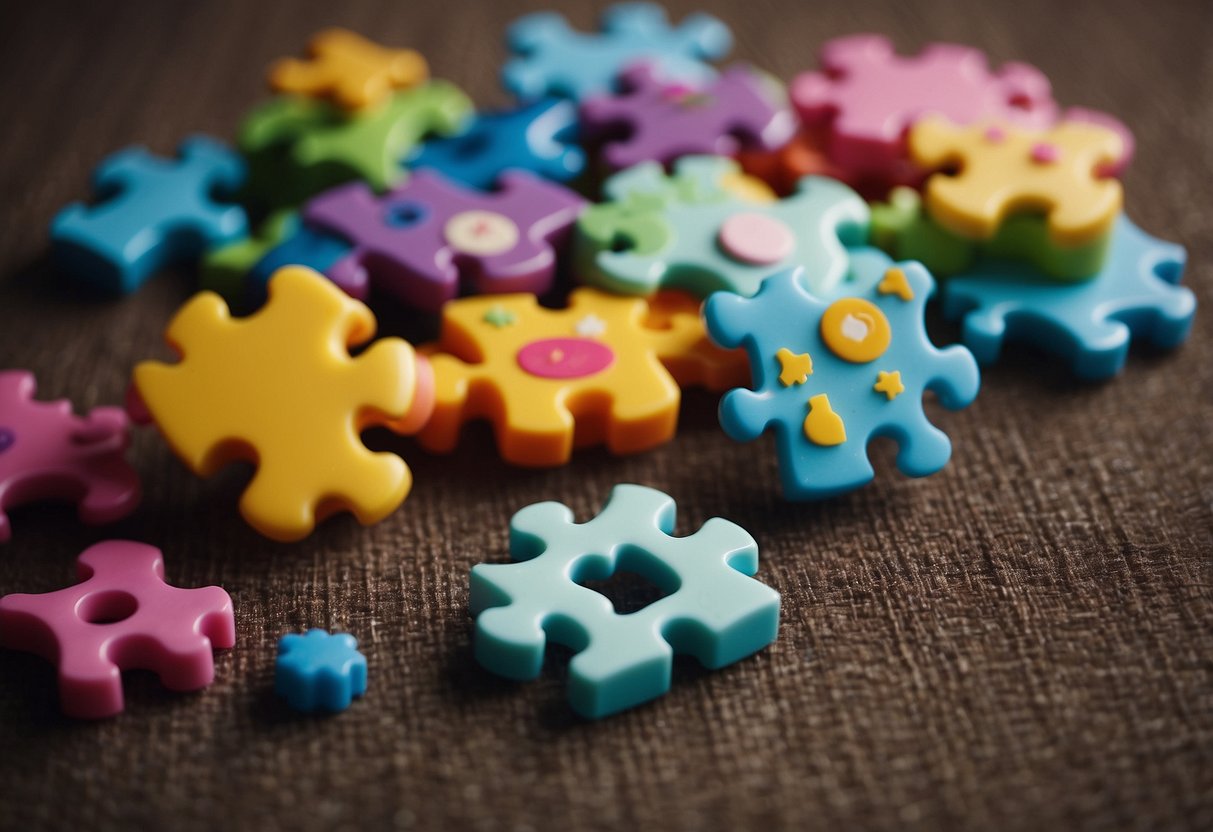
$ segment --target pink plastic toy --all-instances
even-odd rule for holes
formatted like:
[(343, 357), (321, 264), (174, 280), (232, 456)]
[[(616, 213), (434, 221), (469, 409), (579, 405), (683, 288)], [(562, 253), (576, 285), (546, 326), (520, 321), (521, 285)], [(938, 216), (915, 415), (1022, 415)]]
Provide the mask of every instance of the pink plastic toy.
[(165, 687), (177, 691), (192, 691), (209, 685), (214, 677), (212, 649), (232, 648), (236, 639), (231, 597), (217, 586), (186, 590), (165, 584), (161, 551), (149, 545), (127, 541), (107, 541), (88, 548), (78, 557), (79, 584), (43, 595), (11, 594), (0, 598), (0, 646), (30, 651), (58, 664), (60, 697), (64, 712), (76, 718), (105, 718), (123, 711), (122, 669), (148, 669), (158, 674)]
[(0, 542), (8, 540), (12, 534), (6, 510), (18, 505), (46, 499), (76, 500), (81, 521), (95, 525), (117, 520), (135, 510), (141, 497), (139, 478), (123, 457), (129, 442), (128, 419), (120, 408), (96, 407), (85, 417), (74, 416), (69, 401), (39, 402), (34, 400), (35, 378), (29, 371), (0, 371)]

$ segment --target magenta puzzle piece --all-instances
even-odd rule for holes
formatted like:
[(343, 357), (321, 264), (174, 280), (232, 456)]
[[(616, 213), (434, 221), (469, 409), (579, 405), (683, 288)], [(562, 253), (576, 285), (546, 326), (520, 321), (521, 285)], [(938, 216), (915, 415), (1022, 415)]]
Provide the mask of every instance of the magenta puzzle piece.
[[(718, 78), (701, 88), (674, 85), (660, 79), (651, 64), (636, 64), (620, 77), (625, 91), (619, 95), (591, 98), (581, 105), (582, 126), (590, 139), (605, 137), (603, 156), (614, 171), (646, 161), (657, 161), (667, 165), (685, 154), (733, 155), (742, 149), (773, 150), (788, 142), (796, 128), (795, 118), (782, 99), (783, 94), (774, 81), (745, 65), (732, 65)], [(625, 131), (622, 138), (611, 140), (612, 132)]]
[(85, 417), (74, 416), (69, 401), (38, 402), (33, 399), (36, 385), (33, 373), (15, 370), (0, 372), (0, 543), (9, 540), (11, 531), (7, 510), (18, 505), (48, 499), (77, 501), (80, 520), (90, 524), (113, 522), (134, 511), (141, 496), (139, 477), (123, 456), (129, 443), (128, 419), (122, 408), (96, 407)]
[(431, 312), (458, 295), (461, 285), (477, 293), (542, 293), (550, 287), (556, 264), (556, 250), (565, 243), (586, 201), (570, 190), (520, 170), (502, 173), (498, 192), (484, 193), (457, 186), (433, 170), (418, 170), (402, 186), (377, 198), (364, 183), (354, 183), (331, 190), (310, 201), (303, 211), (307, 223), (348, 239), (354, 250), (327, 270), (327, 275), (352, 296), (365, 298), (371, 280), (411, 305)]
[(154, 671), (168, 690), (191, 691), (210, 685), (214, 678), (213, 649), (232, 648), (236, 640), (231, 598), (220, 586), (186, 589), (166, 585), (161, 551), (149, 545), (130, 541), (106, 541), (87, 548), (78, 558), (78, 585), (43, 594), (11, 594), (0, 598), (0, 646), (33, 652), (58, 665), (60, 699), (65, 713), (76, 718), (105, 718), (123, 711), (122, 670), (143, 669)]

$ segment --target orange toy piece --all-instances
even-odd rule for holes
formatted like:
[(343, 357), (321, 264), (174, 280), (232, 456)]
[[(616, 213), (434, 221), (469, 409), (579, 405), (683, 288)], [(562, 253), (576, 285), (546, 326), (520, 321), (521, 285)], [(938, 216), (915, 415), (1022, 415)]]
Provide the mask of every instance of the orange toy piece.
[(1093, 243), (1109, 234), (1123, 204), (1123, 189), (1116, 179), (1099, 177), (1099, 170), (1116, 164), (1127, 153), (1122, 135), (1106, 127), (1087, 122), (1065, 121), (1048, 130), (1038, 131), (987, 122), (960, 127), (938, 116), (921, 119), (909, 132), (909, 151), (914, 162), (932, 169), (959, 166), (957, 174), (935, 173), (926, 180), (925, 203), (929, 216), (951, 232), (973, 239), (992, 240), (1005, 219), (1015, 213), (1038, 212), (1046, 214), (1050, 239), (1061, 246), (1075, 247)]
[(270, 85), (277, 91), (329, 98), (332, 102), (348, 110), (368, 109), (382, 103), (394, 91), (416, 86), (428, 78), (428, 67), (423, 57), (414, 50), (385, 48), (353, 32), (338, 27), (317, 32), (308, 45), (308, 60), (288, 58), (276, 62), (269, 72)]
[(794, 192), (799, 181), (805, 176), (818, 175), (841, 179), (841, 174), (830, 162), (824, 150), (823, 140), (813, 132), (802, 127), (786, 145), (774, 150), (744, 150), (738, 153), (736, 158), (744, 172), (765, 182), (780, 195), (788, 195)]
[(232, 459), (252, 460), (258, 468), (239, 502), (242, 515), (260, 533), (282, 542), (304, 538), (319, 520), (340, 510), (350, 510), (363, 525), (380, 521), (400, 505), (411, 487), (411, 473), (395, 453), (373, 453), (362, 444), (359, 433), (373, 425), (385, 425), (401, 432), (418, 429), (432, 403), (432, 382), (427, 363), (415, 361), (412, 348), (400, 338), (381, 339), (353, 358), (347, 348), (370, 340), (377, 324), (370, 310), (311, 269), (290, 265), (275, 272), (268, 284), (269, 300), (263, 308), (247, 318), (233, 319), (223, 299), (211, 292), (198, 293), (177, 312), (166, 332), (166, 340), (183, 357), (176, 365), (147, 360), (135, 367), (130, 410), (139, 421), (153, 420), (175, 453), (199, 476), (211, 476)]
[(440, 341), (428, 347), (435, 378), (435, 407), (430, 421), (418, 436), (424, 447), (441, 453), (454, 449), (463, 423), (477, 417), (492, 420), (501, 457), (513, 464), (536, 467), (566, 464), (574, 448), (604, 442), (613, 453), (624, 454), (648, 450), (673, 438), (680, 404), (680, 385), (695, 384), (722, 391), (749, 377), (744, 352), (718, 348), (707, 339), (697, 300), (682, 292), (664, 291), (650, 298), (622, 297), (584, 287), (573, 292), (565, 310), (542, 309), (533, 294), (473, 297), (449, 302), (444, 308)]

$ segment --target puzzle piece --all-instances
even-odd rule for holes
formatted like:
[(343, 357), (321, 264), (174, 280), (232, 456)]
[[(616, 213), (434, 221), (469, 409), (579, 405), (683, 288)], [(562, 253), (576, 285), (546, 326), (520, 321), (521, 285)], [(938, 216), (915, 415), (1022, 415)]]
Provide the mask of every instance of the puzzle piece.
[(268, 304), (249, 318), (232, 319), (225, 303), (215, 293), (200, 293), (179, 310), (166, 331), (166, 340), (183, 358), (178, 364), (144, 361), (134, 369), (132, 412), (152, 419), (175, 452), (195, 474), (209, 477), (234, 458), (252, 461), (258, 468), (240, 500), (241, 513), (255, 529), (274, 540), (291, 541), (306, 537), (320, 518), (347, 509), (364, 525), (380, 521), (395, 509), (408, 493), (412, 478), (403, 461), (392, 453), (370, 453), (359, 440), (360, 431), (375, 425), (415, 426), (417, 414), (433, 401), (427, 393), (428, 365), (415, 363), (411, 346), (397, 338), (381, 339), (352, 359), (345, 350), (372, 338), (376, 323), (371, 311), (310, 269), (288, 266), (270, 279)]
[[(974, 401), (980, 383), (975, 358), (963, 347), (935, 348), (927, 337), (923, 320), (925, 305), (935, 286), (928, 272), (918, 263), (903, 263), (888, 269), (879, 282), (859, 295), (826, 302), (809, 295), (793, 269), (768, 278), (753, 299), (722, 292), (709, 297), (704, 312), (709, 334), (721, 346), (746, 348), (754, 379), (753, 389), (731, 390), (721, 401), (720, 420), (726, 434), (739, 441), (752, 441), (769, 427), (775, 430), (784, 495), (792, 500), (821, 499), (854, 490), (872, 480), (873, 470), (867, 456), (867, 445), (874, 436), (890, 436), (900, 446), (896, 464), (903, 473), (915, 477), (933, 474), (947, 464), (952, 448), (947, 436), (928, 421), (921, 406), (924, 390), (933, 390), (945, 408), (958, 410)], [(793, 356), (808, 355), (812, 371), (786, 381), (778, 377), (788, 369), (784, 351)]]
[(1031, 343), (1065, 359), (1076, 377), (1089, 380), (1109, 378), (1122, 371), (1131, 339), (1138, 339), (1162, 348), (1173, 348), (1187, 339), (1195, 313), (1196, 298), (1190, 290), (1179, 285), (1187, 255), (1181, 246), (1156, 239), (1122, 216), (1114, 229), (1110, 253), (1102, 271), (1089, 281), (1067, 285), (1039, 277), (1027, 265), (1004, 262), (982, 263), (972, 271), (945, 281), (942, 296), (944, 316), (963, 321), (963, 341), (983, 365), (996, 361), (1006, 340)]
[[(739, 661), (774, 642), (778, 631), (780, 594), (752, 577), (758, 569), (758, 545), (744, 529), (722, 518), (711, 518), (694, 535), (674, 537), (676, 503), (667, 495), (654, 489), (627, 484), (615, 486), (604, 509), (588, 523), (573, 523), (573, 513), (561, 503), (548, 502), (531, 505), (514, 514), (510, 528), (510, 564), (477, 564), (471, 572), (470, 607), (476, 617), (475, 656), (484, 667), (509, 679), (528, 680), (539, 676), (548, 639), (578, 651), (569, 664), (569, 701), (574, 710), (586, 718), (598, 719), (655, 699), (670, 690), (673, 654), (691, 654), (711, 670)], [(669, 594), (637, 611), (620, 616), (608, 598), (581, 583), (608, 578), (618, 570), (639, 572)]]
[(500, 174), (510, 168), (526, 170), (548, 179), (566, 181), (580, 174), (585, 166), (585, 153), (575, 143), (578, 137), (577, 108), (572, 102), (556, 98), (545, 98), (504, 111), (476, 114), (465, 130), (457, 135), (429, 140), (422, 145), (405, 164), (412, 169), (433, 168), (451, 180), (470, 187), (488, 190), (496, 185)]
[(590, 98), (581, 104), (581, 118), (587, 138), (604, 137), (603, 156), (613, 171), (651, 160), (668, 166), (681, 156), (692, 154), (733, 155), (743, 148), (773, 150), (789, 140), (795, 129), (795, 121), (777, 81), (743, 64), (731, 66), (722, 75), (702, 86), (671, 85), (660, 78), (654, 65), (642, 63), (630, 68), (620, 77), (624, 92), (616, 95)]
[(319, 192), (351, 180), (361, 180), (380, 191), (400, 182), (406, 175), (401, 163), (425, 136), (450, 135), (462, 129), (473, 108), (470, 99), (454, 85), (439, 79), (393, 95), (384, 105), (368, 112), (351, 115), (321, 101), (294, 96), (276, 98), (255, 110), (242, 124), (238, 144), (250, 161), (250, 181), (247, 190), (250, 197), (271, 206), (294, 206)]
[(810, 290), (823, 297), (831, 293), (848, 276), (848, 260), (844, 245), (863, 245), (868, 237), (869, 208), (849, 187), (830, 179), (810, 176), (800, 182), (796, 194), (778, 201), (756, 202), (741, 198), (722, 182), (743, 176), (734, 160), (709, 156), (689, 156), (676, 161), (671, 177), (656, 163), (641, 164), (613, 176), (603, 186), (609, 202), (587, 208), (578, 223), (574, 257), (584, 280), (618, 293), (649, 294), (661, 287), (685, 289), (701, 297), (719, 289), (752, 296), (767, 275), (799, 264), (811, 278)]
[(35, 379), (33, 373), (17, 370), (0, 372), (0, 543), (11, 539), (11, 527), (6, 511), (16, 506), (47, 499), (60, 499), (76, 501), (81, 522), (98, 525), (115, 521), (133, 512), (141, 499), (139, 476), (124, 458), (129, 444), (128, 421), (119, 408), (95, 407), (85, 418), (74, 415), (69, 401), (35, 402)]
[(990, 240), (1010, 215), (1038, 210), (1046, 215), (1049, 238), (1056, 246), (1075, 247), (1091, 244), (1108, 235), (1124, 201), (1120, 181), (1097, 176), (1100, 166), (1112, 164), (1125, 156), (1124, 142), (1117, 132), (1095, 123), (1063, 122), (1045, 131), (1027, 131), (1008, 126), (980, 123), (960, 127), (933, 116), (917, 122), (909, 134), (909, 151), (913, 162), (928, 168), (959, 167), (957, 174), (935, 173), (926, 181), (925, 204), (930, 217), (952, 233), (978, 240)]
[(357, 649), (358, 641), (348, 633), (329, 633), (320, 629), (311, 629), (305, 634), (287, 634), (280, 639), (275, 670), (275, 688), (278, 695), (285, 697), (292, 708), (304, 713), (345, 711), (354, 698), (364, 695), (367, 688), (367, 664), (365, 656)]
[(409, 49), (387, 49), (351, 31), (339, 28), (330, 28), (317, 33), (308, 44), (308, 57), (305, 61), (289, 58), (278, 61), (271, 69), (269, 78), (271, 87), (277, 91), (329, 98), (335, 104), (347, 110), (362, 110), (380, 105), (396, 90), (406, 89), (424, 82), (428, 76), (428, 67), (421, 54)]
[(52, 253), (58, 265), (77, 280), (109, 294), (129, 294), (139, 289), (156, 270), (198, 257), (207, 249), (245, 236), (248, 225), (244, 208), (222, 202), (223, 195), (237, 191), (247, 175), (243, 160), (223, 144), (204, 136), (194, 136), (180, 143), (176, 160), (155, 157), (142, 147), (127, 148), (109, 156), (94, 170), (93, 183), (98, 202), (91, 205), (72, 203), (57, 214), (51, 225)]
[(1024, 63), (1007, 63), (996, 73), (991, 74), (985, 54), (970, 47), (944, 43), (928, 44), (916, 57), (897, 56), (890, 41), (881, 35), (861, 34), (829, 40), (820, 52), (823, 71), (800, 74), (792, 83), (791, 96), (807, 126), (826, 126), (828, 154), (833, 163), (859, 177), (887, 179), (891, 184), (913, 184), (904, 177), (906, 131), (922, 117), (935, 114), (962, 125), (989, 119), (1036, 128), (1047, 127), (1057, 116), (1048, 79), (1037, 69)]
[(80, 584), (44, 594), (9, 594), (0, 599), (0, 646), (35, 653), (58, 665), (59, 694), (64, 712), (74, 718), (97, 719), (118, 715), (125, 708), (120, 671), (137, 669), (154, 671), (166, 688), (175, 691), (194, 691), (210, 685), (214, 678), (213, 649), (230, 649), (236, 642), (231, 598), (218, 586), (190, 589), (176, 588), (165, 583), (163, 559), (159, 549), (142, 543), (116, 540), (95, 544), (79, 555), (77, 571)]
[(758, 149), (742, 149), (735, 156), (743, 172), (766, 182), (778, 195), (785, 196), (794, 192), (800, 180), (807, 176), (818, 175), (845, 181), (845, 172), (833, 165), (826, 154), (822, 137), (810, 130), (801, 127), (785, 144), (772, 150)]
[(354, 297), (366, 296), (371, 279), (415, 307), (434, 312), (459, 293), (461, 281), (480, 293), (527, 291), (541, 293), (549, 289), (556, 267), (556, 250), (562, 246), (585, 202), (574, 192), (519, 170), (503, 173), (499, 192), (486, 194), (457, 187), (432, 170), (419, 170), (406, 184), (378, 198), (363, 183), (354, 183), (328, 192), (306, 204), (303, 217), (314, 228), (339, 234), (352, 244), (352, 251), (328, 268), (327, 275)]
[(652, 3), (620, 3), (608, 8), (602, 15), (600, 33), (588, 34), (572, 30), (563, 16), (554, 12), (539, 12), (517, 19), (507, 32), (509, 50), (516, 56), (505, 65), (502, 76), (505, 88), (523, 100), (552, 95), (578, 100), (611, 92), (619, 72), (641, 60), (655, 64), (661, 77), (669, 81), (699, 84), (709, 81), (716, 73), (706, 62), (721, 58), (731, 50), (732, 38), (728, 29), (719, 19), (703, 13), (689, 15), (676, 27), (671, 27), (664, 9)]
[(418, 438), (431, 451), (448, 452), (455, 447), (463, 423), (478, 417), (493, 421), (499, 450), (505, 461), (530, 467), (566, 464), (573, 448), (605, 442), (611, 453), (626, 454), (650, 449), (671, 439), (676, 429), (681, 385), (697, 384), (721, 390), (746, 377), (744, 355), (719, 350), (707, 341), (696, 300), (680, 293), (662, 293), (649, 300), (616, 296), (590, 289), (574, 290), (565, 310), (542, 309), (532, 294), (457, 299), (444, 306), (440, 341), (428, 347), (436, 382), (436, 402), (432, 417)]

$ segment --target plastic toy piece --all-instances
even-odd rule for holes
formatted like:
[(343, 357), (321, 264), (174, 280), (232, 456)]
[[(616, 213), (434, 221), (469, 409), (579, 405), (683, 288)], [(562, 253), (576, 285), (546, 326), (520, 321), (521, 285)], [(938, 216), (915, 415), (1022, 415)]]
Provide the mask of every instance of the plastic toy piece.
[(195, 135), (180, 144), (176, 160), (155, 157), (142, 147), (126, 148), (106, 158), (94, 171), (93, 182), (98, 202), (92, 205), (77, 203), (67, 206), (52, 220), (51, 231), (53, 254), (58, 265), (77, 280), (111, 295), (128, 295), (140, 288), (153, 273), (164, 267), (196, 258), (208, 249), (242, 237), (249, 229), (244, 208), (222, 202), (222, 195), (235, 192), (244, 182), (246, 169), (241, 157), (216, 140)]
[(339, 28), (330, 28), (317, 33), (308, 44), (308, 60), (282, 59), (271, 68), (269, 79), (272, 88), (280, 92), (297, 93), (318, 97), (327, 97), (334, 103), (348, 110), (362, 110), (380, 105), (396, 90), (407, 89), (425, 81), (428, 76), (428, 67), (423, 57), (413, 50), (387, 49), (353, 32)]
[(34, 401), (35, 375), (26, 371), (0, 371), (0, 543), (11, 539), (11, 527), (6, 511), (16, 506), (47, 499), (64, 499), (77, 502), (81, 522), (98, 525), (119, 520), (136, 509), (142, 495), (138, 475), (124, 458), (129, 442), (128, 420), (120, 408), (96, 407), (84, 418), (73, 415), (70, 402), (64, 400), (45, 402)]
[(913, 162), (932, 169), (959, 165), (957, 175), (933, 174), (926, 183), (925, 202), (928, 215), (950, 232), (976, 240), (992, 239), (1006, 218), (1026, 210), (1046, 213), (1049, 237), (1056, 246), (1076, 247), (1092, 244), (1109, 233), (1124, 201), (1119, 180), (1098, 177), (1098, 169), (1125, 157), (1125, 145), (1117, 132), (1093, 123), (1064, 122), (1046, 131), (1027, 131), (1008, 126), (983, 123), (960, 127), (931, 116), (915, 124), (909, 135), (909, 149)]
[(701, 297), (720, 289), (748, 296), (756, 293), (762, 280), (774, 272), (800, 265), (809, 276), (811, 292), (827, 297), (850, 273), (845, 245), (862, 245), (868, 238), (869, 208), (862, 198), (842, 183), (819, 177), (806, 177), (793, 196), (773, 202), (753, 202), (739, 197), (721, 184), (727, 177), (741, 177), (739, 166), (730, 159), (706, 155), (680, 158), (669, 177), (658, 163), (644, 163), (612, 176), (603, 187), (610, 201), (587, 209), (579, 220), (574, 254), (581, 274), (589, 282), (619, 293), (649, 294), (662, 287), (684, 289)]
[(605, 442), (611, 453), (624, 454), (648, 450), (674, 437), (682, 385), (697, 384), (720, 390), (746, 378), (744, 355), (719, 350), (707, 341), (696, 300), (681, 293), (663, 293), (650, 300), (609, 295), (589, 288), (574, 290), (565, 310), (542, 309), (532, 294), (459, 299), (444, 306), (440, 342), (427, 348), (435, 375), (436, 401), (432, 417), (418, 438), (427, 449), (443, 453), (454, 449), (463, 423), (479, 416), (493, 421), (500, 455), (510, 463), (533, 467), (565, 464), (574, 448)]
[[(578, 651), (569, 664), (569, 702), (576, 712), (589, 719), (602, 718), (659, 697), (670, 690), (673, 654), (691, 654), (711, 670), (739, 661), (771, 644), (777, 636), (780, 594), (752, 577), (758, 569), (758, 546), (743, 528), (719, 517), (710, 519), (693, 535), (673, 538), (676, 505), (668, 495), (654, 489), (627, 484), (615, 486), (604, 509), (592, 520), (578, 525), (568, 507), (556, 502), (537, 503), (515, 513), (510, 525), (510, 564), (477, 564), (471, 571), (470, 608), (476, 620), (475, 655), (484, 668), (511, 679), (528, 680), (539, 676), (548, 639)], [(619, 569), (643, 574), (669, 594), (637, 611), (621, 616), (606, 597), (580, 583), (609, 577)]]
[(566, 100), (545, 98), (506, 111), (477, 114), (464, 131), (455, 136), (432, 139), (424, 143), (405, 164), (412, 169), (432, 168), (451, 180), (470, 187), (487, 190), (495, 186), (501, 173), (510, 168), (525, 170), (554, 181), (567, 181), (579, 175), (585, 166), (585, 154), (576, 144), (578, 125), (576, 105)]
[(235, 302), (243, 299), (246, 291), (246, 279), (252, 269), (273, 249), (296, 232), (299, 225), (297, 212), (289, 210), (279, 210), (267, 217), (251, 235), (210, 251), (203, 257), (200, 268), (200, 288), (218, 293), (230, 302)]
[(238, 144), (250, 161), (249, 196), (271, 206), (294, 206), (319, 192), (351, 180), (361, 180), (380, 191), (402, 181), (406, 174), (400, 163), (429, 135), (451, 135), (462, 129), (473, 108), (470, 99), (454, 85), (439, 79), (393, 95), (384, 105), (366, 113), (351, 115), (318, 100), (293, 96), (273, 99), (253, 112), (242, 125)]
[(402, 187), (378, 198), (359, 182), (323, 194), (306, 205), (303, 217), (312, 227), (341, 235), (352, 245), (352, 251), (328, 268), (327, 275), (354, 297), (366, 297), (371, 280), (413, 306), (432, 312), (459, 293), (461, 281), (478, 292), (541, 292), (548, 290), (555, 271), (557, 248), (561, 247), (585, 202), (580, 196), (558, 184), (547, 182), (519, 170), (503, 174), (499, 192), (486, 194), (457, 187), (432, 170), (420, 170)]
[(970, 270), (980, 258), (1006, 258), (1030, 264), (1045, 275), (1064, 281), (1085, 280), (1097, 274), (1104, 264), (1110, 247), (1111, 234), (1083, 246), (1073, 247), (1059, 246), (1052, 241), (1045, 219), (1037, 215), (1013, 215), (1004, 220), (991, 240), (982, 241), (972, 240), (952, 233), (929, 218), (923, 209), (920, 194), (910, 188), (896, 188), (890, 193), (889, 202), (872, 205), (872, 241), (898, 259), (919, 261), (935, 274), (944, 277)]
[(357, 640), (348, 633), (329, 633), (321, 629), (311, 629), (305, 634), (287, 634), (280, 639), (275, 671), (275, 692), (285, 698), (293, 709), (306, 713), (344, 711), (349, 707), (353, 698), (364, 695), (367, 688), (367, 664), (365, 656), (357, 650)]
[(649, 3), (620, 3), (608, 8), (602, 15), (600, 34), (584, 34), (571, 29), (563, 16), (554, 12), (531, 13), (515, 21), (508, 30), (508, 46), (516, 57), (508, 62), (501, 73), (507, 90), (524, 100), (553, 95), (578, 100), (611, 92), (618, 75), (628, 66), (643, 60), (654, 64), (663, 80), (701, 85), (714, 77), (714, 70), (705, 62), (722, 58), (732, 47), (732, 37), (727, 27), (718, 19), (706, 14), (691, 14), (676, 27), (671, 27), (663, 7)]
[(1196, 298), (1190, 290), (1179, 285), (1187, 255), (1181, 246), (1156, 239), (1122, 216), (1114, 229), (1110, 253), (1102, 271), (1088, 282), (1064, 284), (1037, 276), (1028, 265), (993, 261), (981, 263), (972, 271), (945, 281), (942, 296), (944, 316), (963, 321), (963, 341), (983, 365), (997, 361), (1006, 340), (1030, 343), (1066, 360), (1074, 376), (1087, 380), (1108, 379), (1123, 370), (1131, 339), (1148, 342), (1159, 348), (1174, 348), (1188, 338), (1195, 312)]
[(156, 673), (165, 687), (174, 691), (194, 691), (210, 685), (214, 679), (213, 649), (232, 649), (236, 640), (231, 598), (219, 586), (185, 589), (166, 584), (161, 551), (147, 544), (116, 540), (95, 544), (78, 556), (78, 584), (45, 594), (9, 594), (0, 599), (0, 646), (33, 652), (57, 664), (61, 705), (68, 717), (98, 719), (117, 715), (125, 709), (120, 671), (142, 668)]
[(232, 319), (225, 303), (214, 293), (200, 293), (179, 310), (166, 331), (166, 340), (183, 358), (177, 365), (146, 361), (135, 367), (132, 413), (152, 419), (175, 452), (196, 475), (209, 476), (234, 459), (252, 460), (258, 468), (239, 502), (242, 516), (262, 534), (279, 541), (299, 540), (312, 531), (316, 521), (341, 510), (351, 511), (363, 525), (380, 521), (401, 503), (412, 485), (409, 470), (396, 454), (370, 452), (360, 443), (359, 432), (373, 425), (416, 425), (418, 411), (429, 409), (432, 387), (426, 363), (415, 364), (411, 346), (397, 338), (382, 339), (351, 359), (346, 348), (368, 341), (374, 334), (375, 318), (364, 305), (346, 296), (322, 276), (304, 267), (287, 267), (270, 279), (268, 304), (249, 318)]
[(621, 75), (623, 94), (590, 98), (581, 104), (581, 119), (587, 138), (608, 137), (602, 155), (614, 171), (652, 160), (668, 166), (681, 156), (692, 154), (733, 155), (743, 148), (772, 150), (789, 141), (795, 129), (795, 118), (785, 104), (779, 83), (745, 65), (734, 65), (713, 81), (700, 87), (673, 85), (661, 80), (654, 65), (638, 64)]
[[(739, 441), (752, 441), (769, 427), (775, 431), (784, 495), (791, 500), (821, 499), (857, 489), (874, 478), (866, 447), (874, 436), (889, 436), (899, 444), (897, 467), (912, 478), (935, 473), (947, 463), (951, 453), (949, 438), (927, 420), (921, 404), (924, 390), (934, 390), (945, 408), (958, 410), (974, 401), (980, 383), (975, 358), (963, 347), (935, 348), (926, 336), (923, 311), (934, 284), (928, 272), (918, 263), (903, 263), (886, 270), (885, 277), (861, 295), (826, 302), (809, 295), (795, 271), (784, 271), (768, 279), (753, 299), (721, 292), (709, 297), (704, 312), (710, 336), (724, 347), (743, 346), (749, 355), (754, 388), (729, 391), (720, 404), (720, 421), (727, 435)], [(788, 385), (781, 376), (785, 364), (778, 359), (783, 351), (811, 356), (812, 372)]]
[(828, 128), (828, 158), (854, 176), (887, 178), (891, 184), (910, 184), (903, 174), (906, 131), (925, 115), (939, 115), (961, 125), (989, 119), (1035, 128), (1046, 128), (1057, 116), (1048, 79), (1037, 68), (1021, 63), (1007, 63), (996, 73), (991, 73), (984, 53), (970, 47), (944, 43), (929, 44), (916, 56), (908, 58), (897, 56), (890, 41), (881, 35), (861, 34), (829, 40), (821, 51), (822, 72), (803, 73), (792, 82), (791, 95), (806, 124)]
[(773, 150), (757, 149), (741, 149), (735, 156), (744, 173), (764, 181), (779, 195), (784, 196), (794, 193), (800, 180), (806, 176), (817, 175), (845, 181), (846, 173), (831, 163), (825, 151), (824, 139), (813, 131), (801, 127), (787, 142)]

